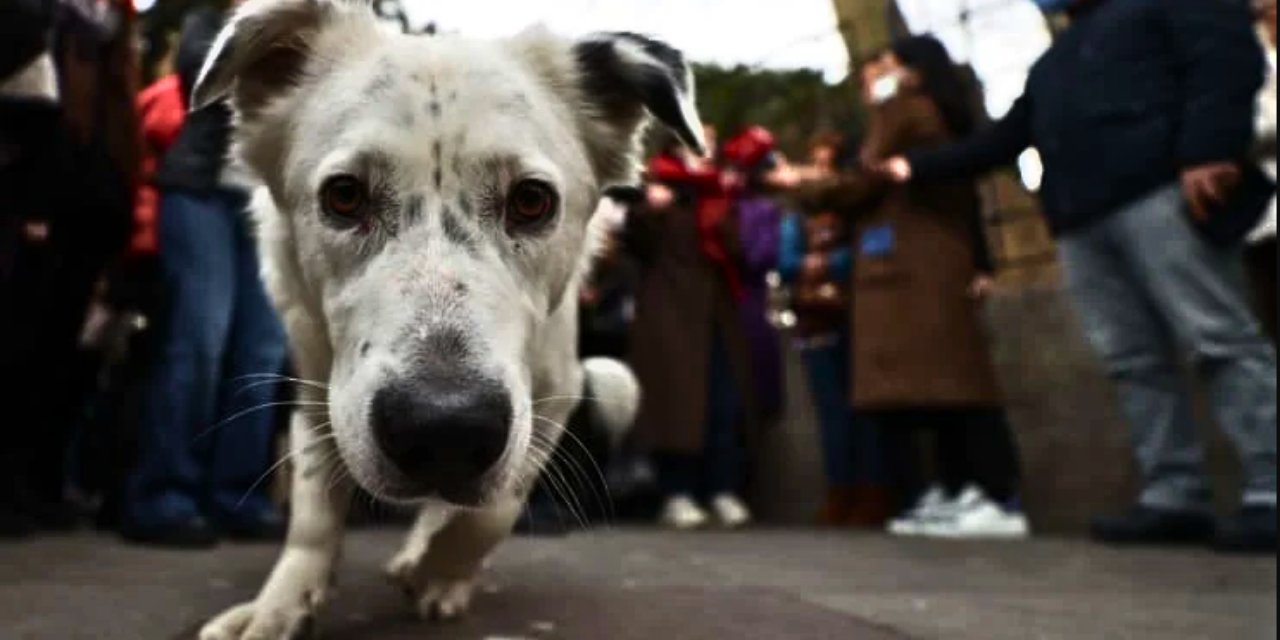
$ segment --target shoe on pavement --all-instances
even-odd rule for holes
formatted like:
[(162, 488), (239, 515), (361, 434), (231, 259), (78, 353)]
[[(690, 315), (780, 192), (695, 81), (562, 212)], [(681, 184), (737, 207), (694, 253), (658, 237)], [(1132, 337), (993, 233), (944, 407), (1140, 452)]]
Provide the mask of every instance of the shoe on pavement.
[(210, 549), (218, 545), (219, 539), (213, 528), (203, 518), (193, 518), (187, 521), (145, 527), (137, 526), (124, 526), (120, 532), (125, 540), (135, 544), (177, 550), (199, 550)]
[(1215, 525), (1212, 517), (1206, 513), (1195, 511), (1164, 510), (1138, 505), (1125, 514), (1094, 518), (1090, 531), (1095, 541), (1115, 545), (1196, 545), (1208, 543), (1214, 536)]
[(1233, 516), (1222, 521), (1218, 525), (1214, 541), (1214, 549), (1222, 553), (1268, 555), (1277, 553), (1277, 511), (1275, 506), (1246, 506)]
[(931, 537), (960, 540), (1022, 540), (1030, 537), (1030, 527), (1026, 516), (1020, 511), (1000, 505), (988, 498), (978, 488), (970, 488), (955, 502), (956, 510), (947, 517), (933, 519), (922, 524), (920, 535)]
[(697, 529), (707, 525), (710, 519), (708, 515), (689, 495), (677, 495), (668, 499), (661, 512), (659, 520), (662, 525), (672, 529), (684, 531)]
[(722, 494), (715, 497), (712, 501), (712, 509), (718, 522), (724, 527), (730, 529), (737, 529), (748, 525), (752, 520), (751, 512), (741, 499), (732, 494)]
[(919, 536), (924, 523), (943, 516), (952, 508), (953, 503), (947, 496), (946, 492), (941, 486), (935, 485), (928, 489), (915, 506), (899, 517), (889, 522), (886, 530), (891, 534), (897, 536)]

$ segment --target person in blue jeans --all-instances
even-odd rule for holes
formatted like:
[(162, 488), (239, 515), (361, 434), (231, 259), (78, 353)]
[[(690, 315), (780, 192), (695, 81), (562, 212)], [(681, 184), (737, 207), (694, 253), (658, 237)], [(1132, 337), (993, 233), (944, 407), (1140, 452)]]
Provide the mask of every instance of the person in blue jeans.
[[(828, 490), (826, 500), (815, 520), (822, 526), (852, 526), (880, 528), (892, 513), (892, 498), (888, 490), (881, 431), (874, 421), (853, 411), (849, 400), (850, 376), (848, 285), (852, 267), (851, 253), (843, 220), (833, 212), (793, 213), (782, 220), (778, 272), (792, 290), (792, 305), (798, 319), (794, 338), (801, 354), (819, 424), (820, 438)], [(821, 173), (835, 155), (836, 142), (820, 138), (814, 145), (814, 171)]]
[[(1244, 1), (1164, 0), (1036, 0), (1047, 12), (1067, 11), (1073, 23), (1032, 68), (1024, 94), (1001, 121), (967, 141), (890, 158), (881, 167), (883, 174), (899, 182), (944, 179), (978, 173), (1012, 162), (1025, 148), (1036, 146), (1043, 158), (1044, 180), (1041, 196), (1048, 222), (1058, 241), (1068, 287), (1089, 339), (1115, 383), (1123, 411), (1130, 422), (1143, 485), (1136, 505), (1125, 514), (1095, 519), (1093, 537), (1109, 544), (1210, 543), (1220, 551), (1273, 554), (1277, 547), (1276, 480), (1276, 362), (1274, 348), (1251, 313), (1243, 282), (1242, 239), (1274, 192), (1274, 185), (1256, 185), (1246, 165), (1253, 141), (1255, 97), (1263, 79), (1264, 60)], [(1214, 415), (1239, 452), (1245, 477), (1240, 511), (1215, 525), (1190, 393), (1180, 374), (1186, 355), (1204, 384)]]
[[(281, 537), (284, 522), (260, 486), (271, 459), (277, 384), (262, 378), (282, 374), (287, 356), (284, 329), (265, 292), (247, 211), (247, 194), (226, 162), (230, 112), (219, 106), (190, 114), (177, 141), (162, 160), (155, 179), (162, 193), (159, 224), (161, 270), (171, 304), (163, 321), (163, 340), (142, 411), (137, 465), (126, 483), (122, 531), (127, 540), (164, 546), (201, 548), (214, 545), (221, 536), (256, 539)], [(197, 11), (187, 17), (178, 54), (179, 76), (186, 97), (223, 18), (215, 11)]]

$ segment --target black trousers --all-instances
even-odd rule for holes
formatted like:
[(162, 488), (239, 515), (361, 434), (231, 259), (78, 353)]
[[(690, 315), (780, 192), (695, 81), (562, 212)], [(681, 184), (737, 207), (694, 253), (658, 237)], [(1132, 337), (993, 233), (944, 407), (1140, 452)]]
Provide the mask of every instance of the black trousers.
[(0, 291), (0, 378), (0, 404), (7, 411), (0, 425), (7, 441), (0, 451), (0, 503), (56, 503), (62, 500), (67, 471), (66, 461), (72, 429), (83, 407), (88, 371), (78, 341), (95, 280), (82, 261), (55, 246), (22, 246)]
[(1006, 413), (1002, 408), (924, 409), (877, 412), (873, 415), (883, 425), (890, 477), (899, 494), (903, 509), (914, 505), (926, 489), (931, 474), (952, 496), (972, 484), (982, 489), (992, 499), (1005, 504), (1017, 497), (1021, 478), (1020, 459)]

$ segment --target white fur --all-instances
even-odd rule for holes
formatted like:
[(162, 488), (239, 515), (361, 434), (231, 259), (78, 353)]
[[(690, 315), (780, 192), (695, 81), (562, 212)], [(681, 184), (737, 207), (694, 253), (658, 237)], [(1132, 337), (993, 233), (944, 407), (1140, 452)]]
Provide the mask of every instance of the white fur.
[[(213, 47), (192, 98), (199, 107), (227, 96), (236, 113), (235, 154), (260, 183), (253, 205), (266, 284), (288, 330), (295, 364), (303, 378), (324, 383), (303, 399), (328, 403), (327, 418), (301, 413), (293, 419), (293, 518), (283, 555), (255, 601), (228, 611), (203, 627), (200, 640), (280, 640), (310, 631), (330, 589), (348, 497), (355, 483), (383, 498), (422, 506), (420, 515), (402, 551), (386, 567), (426, 618), (448, 619), (466, 612), (477, 572), (490, 552), (509, 532), (531, 484), (577, 402), (538, 400), (576, 398), (588, 376), (615, 434), (634, 417), (639, 387), (623, 365), (605, 361), (580, 362), (576, 352), (577, 297), (600, 224), (591, 219), (605, 187), (633, 183), (646, 104), (621, 109), (584, 90), (588, 75), (614, 72), (584, 66), (573, 43), (538, 29), (504, 41), (480, 42), (454, 36), (416, 37), (387, 32), (370, 16), (366, 4), (341, 0), (251, 0), (243, 4)], [(482, 506), (461, 509), (418, 491), (379, 449), (368, 422), (370, 401), (381, 384), (432, 366), (458, 367), (502, 381), (514, 409), (507, 450), (486, 476)], [(385, 206), (366, 233), (337, 227), (318, 210), (320, 184), (337, 172), (366, 179)], [(530, 176), (554, 185), (562, 209), (550, 227), (533, 236), (507, 232), (499, 201), (513, 183)], [(432, 339), (446, 333), (463, 336), (469, 349), (445, 364), (431, 359)], [(618, 57), (627, 65), (661, 66), (628, 39)], [(679, 95), (684, 130), (700, 131), (690, 92)], [(689, 76), (683, 62), (664, 77)], [(457, 222), (448, 234), (445, 219)]]

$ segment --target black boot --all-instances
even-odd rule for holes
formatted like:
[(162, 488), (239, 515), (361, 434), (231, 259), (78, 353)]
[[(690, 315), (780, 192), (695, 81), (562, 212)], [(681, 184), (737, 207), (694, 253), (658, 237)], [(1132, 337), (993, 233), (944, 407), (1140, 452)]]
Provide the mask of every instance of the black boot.
[(1236, 554), (1273, 554), (1277, 552), (1277, 511), (1275, 506), (1260, 506), (1254, 507), (1246, 506), (1233, 516), (1223, 520), (1219, 523), (1213, 546), (1218, 552)]
[(1214, 521), (1206, 512), (1162, 510), (1139, 505), (1122, 515), (1095, 518), (1092, 524), (1092, 537), (1099, 542), (1118, 545), (1191, 545), (1208, 543), (1214, 536)]

